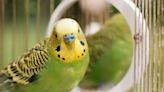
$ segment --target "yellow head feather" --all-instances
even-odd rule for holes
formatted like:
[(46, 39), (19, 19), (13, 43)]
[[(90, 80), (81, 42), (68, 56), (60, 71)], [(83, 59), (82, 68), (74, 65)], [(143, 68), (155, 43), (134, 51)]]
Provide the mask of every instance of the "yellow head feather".
[(67, 18), (63, 19), (62, 19), (57, 22), (56, 23), (54, 26), (53, 31), (51, 35), (48, 43), (50, 47), (51, 52), (53, 56), (54, 57), (58, 59), (58, 61), (60, 61), (66, 63), (74, 62), (78, 61), (85, 56), (88, 51), (88, 46), (84, 35), (79, 25), (75, 20)]

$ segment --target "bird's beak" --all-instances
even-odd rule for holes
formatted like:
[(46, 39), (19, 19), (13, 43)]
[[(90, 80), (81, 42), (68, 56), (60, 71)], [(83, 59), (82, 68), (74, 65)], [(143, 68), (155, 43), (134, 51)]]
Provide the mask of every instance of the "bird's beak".
[(75, 38), (74, 34), (70, 34), (68, 35), (64, 35), (64, 41), (67, 43), (72, 42), (76, 39)]

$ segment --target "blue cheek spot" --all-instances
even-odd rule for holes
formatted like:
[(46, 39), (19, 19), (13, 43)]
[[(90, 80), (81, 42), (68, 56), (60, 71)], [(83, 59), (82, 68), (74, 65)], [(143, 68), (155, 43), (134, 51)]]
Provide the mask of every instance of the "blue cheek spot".
[(60, 46), (57, 46), (56, 51), (59, 52), (60, 50)]
[(83, 47), (85, 45), (83, 41), (80, 41), (80, 43)]

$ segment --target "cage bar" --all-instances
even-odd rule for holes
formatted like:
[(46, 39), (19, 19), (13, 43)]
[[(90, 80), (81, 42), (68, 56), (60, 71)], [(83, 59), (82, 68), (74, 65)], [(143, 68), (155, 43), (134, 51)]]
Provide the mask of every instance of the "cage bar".
[(28, 48), (28, 38), (29, 32), (28, 34), (29, 30), (29, 0), (24, 0), (24, 41), (25, 39), (24, 44), (24, 50), (25, 52)]
[[(138, 83), (133, 90), (136, 92), (163, 92), (163, 70), (162, 66), (164, 61), (163, 59), (164, 51), (162, 43), (163, 43), (163, 39), (162, 41), (163, 36), (162, 31), (163, 33), (163, 25), (161, 21), (164, 18), (163, 13), (163, 7), (164, 5), (163, 0), (142, 0), (142, 3), (141, 0), (135, 0), (134, 2), (138, 7), (142, 13), (142, 15), (144, 18), (146, 22), (146, 23), (149, 27), (150, 35), (146, 35), (150, 37), (149, 43), (151, 43), (147, 45), (150, 45), (150, 62), (146, 71), (143, 71), (142, 68), (147, 66), (141, 66), (139, 70), (139, 72), (145, 72), (141, 79), (136, 81), (138, 81)], [(138, 55), (140, 57), (136, 57), (140, 61), (136, 61), (136, 64), (141, 63), (145, 63), (146, 59), (147, 58), (142, 58), (144, 51), (145, 53), (146, 48), (143, 48), (142, 46), (136, 51), (143, 52)], [(141, 29), (136, 29), (140, 34), (144, 34), (142, 32), (143, 28)], [(134, 70), (138, 69), (135, 64), (135, 68)], [(134, 73), (136, 77), (137, 75), (138, 77), (137, 73)], [(137, 21), (136, 22), (136, 26), (138, 26)], [(134, 79), (135, 81), (135, 78)]]
[(16, 58), (15, 57), (15, 54), (16, 42), (15, 43), (16, 39), (16, 29), (17, 31), (16, 26), (17, 21), (16, 12), (16, 8), (17, 4), (16, 6), (16, 0), (12, 0), (12, 40), (11, 38), (12, 42), (12, 59)]
[(0, 69), (2, 69), (3, 65), (3, 55), (4, 57), (3, 52), (4, 47), (3, 46), (3, 41), (4, 43), (3, 39), (4, 35), (3, 37), (4, 31), (4, 25), (5, 19), (4, 21), (5, 14), (4, 16), (5, 12), (5, 1), (4, 0), (0, 0), (0, 50), (1, 48), (0, 55)]
[(37, 7), (36, 20), (36, 41), (39, 41), (40, 39), (40, 35), (41, 25), (40, 27), (41, 22), (40, 24), (41, 20), (40, 22), (41, 19), (40, 16), (41, 18), (41, 14), (40, 11), (41, 13), (41, 8), (40, 3), (41, 5), (41, 0), (37, 0)]
[(55, 1), (54, 0), (50, 0), (50, 15), (51, 15), (54, 9), (54, 8)]

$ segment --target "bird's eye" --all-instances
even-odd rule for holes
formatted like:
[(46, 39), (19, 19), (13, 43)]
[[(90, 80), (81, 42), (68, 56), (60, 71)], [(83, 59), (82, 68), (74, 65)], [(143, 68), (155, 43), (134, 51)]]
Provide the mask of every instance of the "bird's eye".
[(70, 34), (73, 35), (73, 33)]
[(55, 36), (57, 39), (57, 34)]
[(64, 35), (65, 38), (67, 35)]
[(56, 51), (59, 52), (61, 48), (59, 44), (56, 48)]
[(78, 33), (80, 33), (80, 29), (78, 29)]

